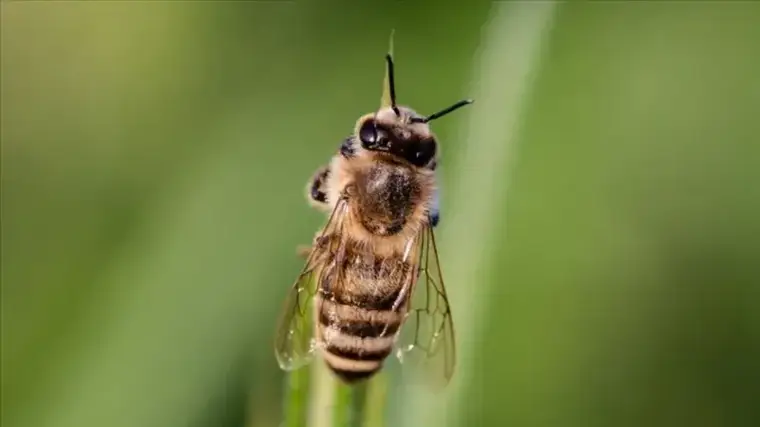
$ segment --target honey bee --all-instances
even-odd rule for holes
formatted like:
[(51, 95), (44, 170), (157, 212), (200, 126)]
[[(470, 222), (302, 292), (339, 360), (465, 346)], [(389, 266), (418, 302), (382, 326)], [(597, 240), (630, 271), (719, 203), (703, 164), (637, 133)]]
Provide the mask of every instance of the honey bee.
[(352, 135), (345, 139), (329, 164), (318, 169), (307, 185), (307, 197), (311, 204), (329, 215), (326, 224), (315, 236), (312, 246), (301, 252), (307, 258), (304, 268), (289, 291), (276, 333), (275, 353), (282, 370), (293, 370), (309, 363), (318, 350), (331, 371), (341, 380), (348, 384), (368, 379), (378, 372), (387, 358), (395, 349), (399, 358), (413, 357), (428, 366), (435, 382), (446, 384), (453, 374), (455, 363), (455, 339), (451, 312), (442, 277), (433, 230), (438, 221), (438, 197), (435, 174), (440, 151), (436, 137), (429, 127), (429, 122), (473, 102), (466, 99), (432, 115), (422, 116), (410, 108), (396, 104), (392, 57), (389, 53), (386, 58), (390, 105), (358, 118)]

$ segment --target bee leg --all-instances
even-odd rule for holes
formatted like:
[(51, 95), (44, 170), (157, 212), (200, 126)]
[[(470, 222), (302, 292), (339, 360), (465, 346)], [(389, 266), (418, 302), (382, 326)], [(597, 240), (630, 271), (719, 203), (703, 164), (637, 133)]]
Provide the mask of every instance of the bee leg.
[(348, 159), (353, 158), (355, 154), (354, 141), (354, 136), (345, 138), (340, 147), (340, 153), (343, 157)]
[(316, 248), (323, 250), (330, 240), (330, 237), (324, 236), (322, 231), (318, 231), (315, 236), (312, 245), (298, 245), (296, 250), (298, 255), (305, 258), (308, 258), (314, 250)]
[(432, 228), (436, 227), (440, 221), (440, 213), (439, 211), (435, 211), (430, 213), (430, 223)]
[(433, 200), (429, 212), (429, 216), (430, 225), (433, 229), (437, 226), (440, 221), (440, 209), (439, 192), (439, 188), (435, 188), (433, 195)]
[(304, 258), (308, 258), (311, 252), (313, 247), (309, 245), (298, 245), (296, 249), (297, 255), (300, 257)]
[(326, 186), (326, 182), (329, 175), (330, 171), (328, 166), (321, 166), (314, 174), (307, 184), (307, 199), (312, 206), (320, 210), (325, 211), (329, 208), (327, 200)]

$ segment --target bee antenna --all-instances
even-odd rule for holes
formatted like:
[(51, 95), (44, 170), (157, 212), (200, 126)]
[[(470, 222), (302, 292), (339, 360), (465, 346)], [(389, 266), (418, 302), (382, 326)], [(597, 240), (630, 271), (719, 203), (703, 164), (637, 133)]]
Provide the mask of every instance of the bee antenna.
[(474, 100), (470, 99), (466, 99), (458, 102), (444, 109), (429, 116), (422, 118), (418, 118), (411, 120), (414, 122), (428, 123), (429, 122), (452, 112), (464, 106), (474, 103)]
[(395, 88), (394, 71), (394, 65), (392, 57), (390, 53), (386, 54), (386, 58), (388, 75), (388, 80), (390, 96), (391, 107), (397, 116), (400, 116), (400, 112), (396, 104)]

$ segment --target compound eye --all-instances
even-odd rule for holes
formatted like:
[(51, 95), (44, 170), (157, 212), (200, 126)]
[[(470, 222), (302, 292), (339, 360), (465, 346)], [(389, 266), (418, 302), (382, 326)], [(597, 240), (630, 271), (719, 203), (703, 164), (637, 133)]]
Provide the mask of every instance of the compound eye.
[(411, 162), (420, 167), (427, 165), (434, 157), (436, 153), (436, 143), (434, 139), (427, 139), (419, 141), (419, 142), (414, 153), (414, 158)]
[(363, 147), (366, 149), (372, 149), (377, 147), (387, 140), (387, 136), (382, 130), (377, 128), (376, 123), (374, 119), (369, 119), (362, 124), (359, 131), (359, 137)]

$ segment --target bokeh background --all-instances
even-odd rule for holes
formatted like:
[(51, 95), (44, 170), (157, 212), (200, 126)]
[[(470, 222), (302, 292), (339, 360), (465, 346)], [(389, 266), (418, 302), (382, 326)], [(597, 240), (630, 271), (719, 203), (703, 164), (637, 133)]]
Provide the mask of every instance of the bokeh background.
[(378, 107), (390, 28), (395, 28), (398, 100), (428, 113), (471, 95), (477, 103), (433, 124), (444, 146), (441, 174), (443, 210), (439, 242), (459, 340), (460, 364), (449, 394), (430, 398), (393, 385), (388, 394), (407, 407), (388, 406), (389, 425), (505, 426), (747, 426), (760, 425), (760, 15), (755, 2), (619, 2), (567, 4), (474, 1), (445, 7), (417, 2), (2, 2), (2, 423), (3, 427), (178, 426), (278, 426), (281, 422), (284, 380), (270, 345), (281, 301), (301, 266), (294, 247), (309, 240), (324, 218), (304, 203), (305, 180), (334, 153), (358, 116)]

